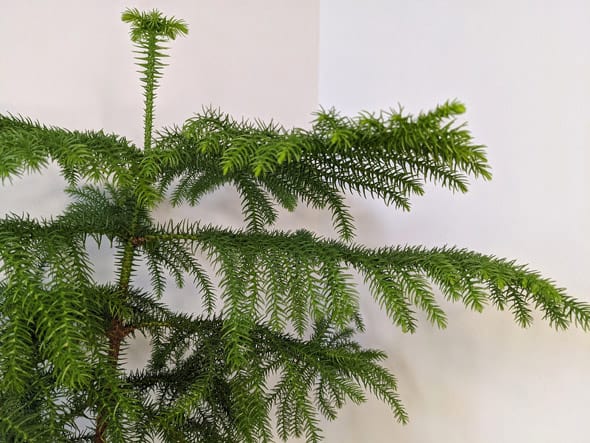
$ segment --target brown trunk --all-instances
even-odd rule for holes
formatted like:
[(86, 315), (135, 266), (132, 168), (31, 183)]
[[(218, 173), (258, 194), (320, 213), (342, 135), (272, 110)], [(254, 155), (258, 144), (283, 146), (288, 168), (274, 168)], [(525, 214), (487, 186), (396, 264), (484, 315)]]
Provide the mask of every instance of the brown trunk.
[[(130, 326), (125, 326), (122, 319), (114, 316), (106, 333), (109, 343), (109, 353), (110, 363), (117, 369), (121, 345), (126, 336), (134, 331), (136, 327)], [(145, 239), (133, 237), (128, 240), (124, 250), (124, 256), (121, 265), (122, 267), (118, 285), (123, 296), (127, 296), (133, 265), (134, 249), (145, 241)], [(108, 427), (108, 420), (105, 416), (104, 411), (99, 409), (97, 413), (94, 443), (106, 443), (106, 439), (105, 435)], [(138, 208), (136, 207), (132, 229), (134, 232), (136, 226), (138, 214)]]
[[(109, 328), (107, 331), (107, 336), (109, 340), (109, 356), (113, 365), (116, 367), (118, 364), (118, 360), (122, 341), (125, 337), (132, 329), (124, 326), (121, 320), (117, 318), (113, 318)], [(106, 443), (105, 436), (108, 424), (102, 412), (99, 410), (96, 421), (96, 428), (95, 432), (94, 443)]]
[(106, 443), (106, 440), (104, 439), (104, 435), (106, 431), (106, 422), (103, 417), (100, 415), (97, 419), (97, 425), (95, 434), (94, 443)]

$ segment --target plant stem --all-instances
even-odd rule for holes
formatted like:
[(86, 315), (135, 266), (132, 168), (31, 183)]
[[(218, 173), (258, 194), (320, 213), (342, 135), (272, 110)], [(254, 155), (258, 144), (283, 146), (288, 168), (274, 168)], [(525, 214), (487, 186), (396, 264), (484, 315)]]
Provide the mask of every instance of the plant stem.
[(104, 436), (107, 427), (107, 423), (103, 415), (101, 415), (103, 414), (99, 415), (97, 419), (97, 423), (94, 440), (94, 443), (106, 443), (106, 439), (105, 441)]
[(145, 85), (144, 93), (145, 97), (144, 118), (144, 150), (148, 150), (151, 148), (152, 136), (154, 104), (154, 99), (156, 84), (156, 42), (156, 36), (153, 34), (148, 37), (146, 59), (144, 60), (145, 66), (145, 75), (144, 79)]
[[(111, 364), (116, 368), (118, 365), (118, 361), (122, 342), (125, 338), (134, 328), (125, 326), (122, 319), (116, 316), (111, 319), (110, 326), (106, 332), (109, 342), (109, 349), (108, 353)], [(121, 296), (126, 297), (129, 291), (129, 287), (133, 266), (134, 251), (135, 247), (133, 236), (126, 243), (124, 248), (118, 284)], [(94, 443), (106, 443), (105, 436), (108, 424), (104, 412), (100, 411), (97, 416)], [(134, 219), (131, 229), (133, 233), (136, 229), (138, 214), (138, 208), (137, 206), (134, 215)]]

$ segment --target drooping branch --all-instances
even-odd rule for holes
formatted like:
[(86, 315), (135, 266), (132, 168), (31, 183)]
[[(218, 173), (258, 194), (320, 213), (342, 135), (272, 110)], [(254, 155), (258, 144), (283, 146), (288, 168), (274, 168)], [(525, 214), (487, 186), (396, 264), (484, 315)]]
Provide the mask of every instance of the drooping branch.
[[(318, 238), (308, 231), (254, 233), (186, 223), (175, 224), (170, 223), (144, 235), (146, 245), (171, 242), (184, 243), (189, 250), (201, 249), (217, 267), (229, 294), (243, 300), (251, 296), (247, 283), (249, 276), (256, 276), (260, 292), (256, 297), (277, 302), (274, 314), (297, 324), (314, 312), (314, 304), (322, 305), (322, 311), (341, 327), (354, 320), (358, 312), (357, 294), (349, 274), (349, 268), (358, 271), (369, 285), (375, 299), (386, 311), (395, 323), (406, 331), (413, 332), (417, 326), (412, 306), (423, 309), (431, 321), (441, 327), (446, 326), (446, 317), (435, 300), (432, 284), (436, 285), (448, 300), (462, 302), (469, 308), (480, 312), (488, 303), (501, 310), (508, 308), (521, 326), (528, 326), (532, 322), (531, 309), (539, 309), (552, 326), (562, 330), (573, 322), (587, 331), (590, 327), (590, 306), (566, 296), (563, 290), (556, 287), (537, 273), (513, 262), (458, 248), (388, 247), (374, 249)], [(273, 275), (288, 268), (291, 272), (283, 278)], [(291, 305), (300, 293), (302, 306)], [(239, 310), (240, 302), (234, 306)]]
[(16, 177), (30, 171), (39, 171), (54, 161), (59, 165), (65, 179), (74, 185), (83, 179), (99, 183), (110, 181), (122, 185), (131, 183), (134, 178), (130, 171), (131, 165), (139, 161), (140, 151), (130, 142), (124, 138), (113, 134), (107, 134), (102, 131), (74, 131), (56, 127), (43, 125), (28, 118), (0, 114), (0, 177), (2, 181)]

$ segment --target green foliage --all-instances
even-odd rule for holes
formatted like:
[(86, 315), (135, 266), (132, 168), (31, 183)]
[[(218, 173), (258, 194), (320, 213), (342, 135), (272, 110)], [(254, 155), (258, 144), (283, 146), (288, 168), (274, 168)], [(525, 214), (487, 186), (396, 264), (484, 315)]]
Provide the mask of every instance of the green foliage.
[[(489, 305), (512, 313), (518, 325), (529, 326), (535, 309), (557, 330), (574, 324), (586, 330), (590, 329), (590, 306), (572, 299), (550, 281), (517, 263), (457, 248), (387, 247), (372, 249), (354, 243), (354, 220), (343, 198), (346, 192), (383, 200), (387, 204), (408, 211), (412, 195), (422, 195), (429, 180), (454, 191), (467, 192), (467, 176), (491, 178), (484, 150), (455, 119), (465, 110), (459, 102), (448, 102), (416, 117), (396, 111), (345, 117), (332, 110), (318, 112), (309, 129), (285, 129), (276, 124), (238, 122), (216, 110), (206, 110), (178, 127), (164, 129), (152, 136), (154, 97), (163, 64), (163, 43), (187, 32), (185, 23), (155, 11), (145, 13), (128, 9), (122, 19), (131, 24), (131, 38), (138, 46), (146, 106), (144, 150), (119, 136), (96, 132), (81, 132), (45, 126), (22, 117), (0, 115), (0, 176), (5, 181), (56, 163), (69, 184), (70, 204), (61, 216), (37, 221), (26, 215), (7, 215), (0, 223), (0, 440), (10, 442), (148, 442), (255, 442), (301, 436), (312, 443), (321, 440), (320, 415), (333, 420), (345, 402), (364, 403), (368, 391), (389, 405), (395, 418), (404, 424), (408, 419), (397, 393), (396, 378), (380, 363), (387, 357), (381, 351), (362, 348), (353, 338), (364, 326), (359, 307), (362, 294), (355, 285), (354, 274), (361, 276), (374, 300), (403, 332), (415, 332), (418, 309), (435, 325), (444, 329), (448, 320), (436, 299), (438, 295), (478, 312)], [(172, 204), (197, 206), (204, 196), (228, 184), (236, 187), (241, 198), (245, 229), (206, 226), (191, 220), (156, 223), (150, 215), (157, 204), (168, 198)], [(323, 239), (308, 230), (285, 232), (273, 230), (278, 206), (291, 211), (300, 203), (331, 212), (338, 239)], [(176, 313), (160, 302), (171, 278), (180, 288), (188, 282), (203, 302), (202, 312), (191, 315)], [(116, 282), (98, 285), (87, 251), (92, 242), (103, 248), (105, 243), (115, 250)], [(136, 371), (124, 370), (125, 352), (139, 333), (149, 339), (151, 350), (148, 365)], [(140, 287), (134, 273), (144, 265), (151, 278), (148, 287)]]
[(130, 38), (137, 46), (137, 59), (141, 75), (141, 81), (144, 86), (144, 147), (147, 151), (151, 147), (155, 91), (158, 86), (158, 81), (162, 76), (162, 69), (165, 65), (162, 59), (168, 56), (163, 52), (167, 49), (163, 44), (169, 40), (173, 40), (188, 33), (188, 28), (184, 21), (166, 17), (160, 11), (141, 12), (136, 9), (127, 9), (122, 16), (123, 21), (131, 24)]

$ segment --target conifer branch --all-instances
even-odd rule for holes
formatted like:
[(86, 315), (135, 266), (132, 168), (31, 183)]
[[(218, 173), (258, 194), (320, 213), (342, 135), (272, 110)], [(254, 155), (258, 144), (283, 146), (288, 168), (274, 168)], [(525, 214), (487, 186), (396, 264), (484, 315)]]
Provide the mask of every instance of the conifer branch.
[(239, 190), (259, 188), (255, 196), (244, 196), (244, 212), (250, 225), (256, 227), (255, 214), (270, 226), (274, 221), (266, 192), (287, 210), (293, 210), (298, 199), (317, 208), (328, 208), (332, 212), (335, 226), (345, 240), (353, 236), (352, 218), (341, 196), (342, 190), (381, 199), (387, 203), (409, 211), (409, 198), (414, 194), (423, 195), (425, 181), (435, 181), (454, 191), (467, 192), (466, 174), (487, 179), (491, 177), (482, 146), (473, 144), (470, 133), (461, 125), (455, 125), (455, 117), (465, 111), (459, 102), (448, 102), (427, 113), (412, 117), (399, 112), (382, 113), (378, 116), (362, 113), (355, 118), (342, 117), (334, 111), (319, 111), (310, 130), (299, 129), (287, 130), (275, 124), (237, 122), (230, 117), (210, 109), (187, 121), (181, 129), (175, 128), (162, 131), (156, 141), (159, 155), (174, 158), (174, 162), (160, 178), (162, 189), (168, 188), (179, 179), (172, 192), (173, 203), (196, 204), (202, 196), (226, 183), (235, 184)]
[(139, 152), (135, 146), (122, 137), (105, 133), (101, 131), (72, 131), (55, 127), (49, 127), (26, 118), (0, 114), (0, 174), (0, 179), (4, 180), (31, 171), (39, 171), (53, 161), (57, 162), (65, 179), (74, 185), (81, 179), (102, 183), (112, 180), (123, 186), (131, 182), (133, 178), (129, 170), (130, 165), (138, 161)]
[[(590, 305), (568, 299), (563, 290), (558, 288), (535, 272), (513, 262), (457, 248), (434, 248), (429, 250), (419, 247), (398, 247), (373, 250), (355, 245), (349, 245), (333, 240), (322, 240), (307, 231), (255, 233), (181, 223), (157, 227), (156, 232), (145, 235), (146, 243), (176, 241), (184, 241), (205, 251), (222, 276), (222, 284), (227, 292), (222, 298), (234, 312), (244, 314), (240, 302), (232, 302), (234, 296), (247, 301), (250, 294), (258, 298), (272, 298), (282, 300), (273, 310), (271, 318), (284, 317), (277, 323), (292, 322), (301, 333), (306, 329), (301, 315), (314, 317), (315, 312), (325, 313), (338, 327), (344, 327), (358, 315), (357, 294), (351, 282), (347, 269), (353, 269), (363, 275), (375, 298), (397, 325), (407, 332), (415, 332), (416, 320), (412, 305), (424, 310), (431, 322), (442, 328), (446, 326), (445, 314), (435, 301), (431, 281), (439, 288), (448, 300), (461, 301), (470, 309), (480, 311), (489, 303), (502, 310), (508, 307), (521, 327), (528, 326), (532, 320), (530, 309), (539, 309), (552, 326), (562, 330), (573, 322), (587, 330), (590, 314)], [(281, 269), (294, 269), (294, 262), (303, 266), (303, 275), (320, 275), (320, 280), (311, 285), (293, 281), (279, 285), (272, 277), (276, 271), (264, 258), (269, 257)], [(245, 282), (254, 274), (268, 293), (252, 293)], [(289, 307), (289, 300), (299, 300), (299, 305)], [(299, 287), (299, 297), (292, 291)], [(250, 306), (258, 302), (248, 301)]]

